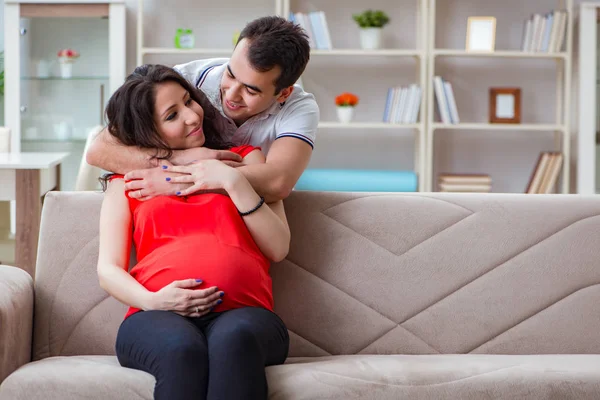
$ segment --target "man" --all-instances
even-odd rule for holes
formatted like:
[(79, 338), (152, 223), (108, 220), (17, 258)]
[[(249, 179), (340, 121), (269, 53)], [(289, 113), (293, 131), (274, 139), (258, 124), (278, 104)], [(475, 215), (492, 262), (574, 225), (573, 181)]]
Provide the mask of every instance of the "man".
[[(261, 147), (266, 156), (265, 164), (239, 165), (240, 157), (233, 153), (202, 148), (175, 151), (169, 162), (180, 165), (215, 158), (238, 167), (256, 190), (268, 202), (276, 201), (287, 197), (309, 162), (314, 144), (319, 117), (319, 109), (313, 96), (294, 84), (302, 74), (309, 60), (310, 49), (306, 34), (300, 27), (280, 17), (269, 16), (257, 19), (249, 23), (241, 33), (231, 58), (200, 60), (174, 67), (193, 84), (200, 88), (229, 121), (220, 128), (224, 137), (237, 145), (248, 144)], [(86, 158), (88, 163), (109, 171), (126, 174), (125, 178), (130, 181), (126, 186), (130, 197), (144, 200), (159, 195), (173, 195), (190, 185), (175, 184), (165, 181), (167, 176), (158, 161), (151, 157), (155, 152), (133, 147), (127, 147), (116, 141), (105, 129), (95, 139), (87, 153)]]

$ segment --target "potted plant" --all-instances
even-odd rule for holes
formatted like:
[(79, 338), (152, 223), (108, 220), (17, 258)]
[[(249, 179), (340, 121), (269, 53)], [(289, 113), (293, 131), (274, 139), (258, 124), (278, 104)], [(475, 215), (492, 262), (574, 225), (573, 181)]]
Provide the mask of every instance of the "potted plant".
[(354, 113), (354, 107), (358, 104), (359, 98), (355, 95), (351, 93), (345, 92), (335, 97), (335, 101), (337, 108), (337, 112), (338, 120), (343, 123), (349, 123), (352, 121)]
[(361, 47), (364, 49), (379, 49), (381, 45), (382, 29), (390, 20), (388, 16), (384, 11), (378, 10), (371, 10), (369, 9), (360, 14), (354, 14), (353, 18), (360, 28), (360, 33)]
[(60, 63), (61, 77), (64, 78), (71, 78), (72, 74), (72, 65), (77, 58), (79, 57), (79, 53), (75, 50), (70, 49), (64, 49), (60, 50), (57, 54)]

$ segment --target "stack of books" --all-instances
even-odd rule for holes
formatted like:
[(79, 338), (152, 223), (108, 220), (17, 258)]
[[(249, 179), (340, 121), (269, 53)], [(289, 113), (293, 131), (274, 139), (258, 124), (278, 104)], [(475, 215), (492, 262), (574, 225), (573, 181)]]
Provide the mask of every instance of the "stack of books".
[(545, 194), (552, 193), (558, 179), (563, 161), (563, 154), (559, 152), (541, 152), (533, 172), (531, 176), (525, 192), (529, 194)]
[(486, 174), (440, 174), (438, 178), (439, 191), (444, 192), (490, 192), (492, 181), (490, 176)]
[(452, 86), (450, 82), (446, 81), (439, 76), (435, 76), (433, 82), (439, 120), (445, 124), (456, 124), (460, 123), (457, 107)]
[(411, 124), (417, 122), (421, 103), (421, 89), (417, 84), (412, 84), (407, 87), (399, 87), (389, 88), (386, 101), (383, 118), (383, 122), (399, 124)]
[(307, 14), (301, 13), (290, 13), (289, 18), (290, 21), (302, 27), (305, 31), (308, 37), (309, 42), (311, 49), (332, 50), (332, 44), (325, 13), (322, 11), (315, 11)]
[(529, 52), (540, 52), (555, 53), (560, 52), (564, 44), (567, 21), (568, 14), (566, 10), (555, 10), (544, 15), (539, 14), (535, 14), (525, 21), (523, 32), (522, 45), (522, 51)]

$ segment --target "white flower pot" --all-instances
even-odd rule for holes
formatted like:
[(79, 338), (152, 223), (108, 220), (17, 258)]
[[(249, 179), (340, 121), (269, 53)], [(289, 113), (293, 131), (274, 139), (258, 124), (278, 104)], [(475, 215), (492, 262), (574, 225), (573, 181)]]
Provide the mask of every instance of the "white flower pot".
[(382, 28), (360, 28), (360, 37), (361, 45), (362, 49), (370, 50), (379, 49), (381, 48), (382, 36)]
[(339, 122), (344, 123), (349, 123), (352, 121), (354, 113), (354, 107), (350, 106), (346, 106), (342, 107), (337, 107), (337, 114)]
[(72, 76), (72, 63), (68, 62), (69, 63), (60, 63), (60, 69), (61, 77), (64, 78), (71, 78)]

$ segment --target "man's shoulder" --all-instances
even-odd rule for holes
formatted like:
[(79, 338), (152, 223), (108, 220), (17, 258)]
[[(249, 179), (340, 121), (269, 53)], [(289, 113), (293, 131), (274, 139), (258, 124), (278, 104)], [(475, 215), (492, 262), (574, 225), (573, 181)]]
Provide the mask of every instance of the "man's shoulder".
[(280, 116), (284, 118), (294, 117), (294, 115), (310, 113), (319, 113), (319, 107), (313, 94), (304, 91), (301, 87), (296, 85), (293, 92), (286, 101), (281, 111)]
[(174, 68), (176, 70), (195, 86), (198, 87), (202, 85), (203, 81), (211, 71), (225, 66), (229, 62), (229, 58), (212, 58), (210, 59), (205, 59), (197, 60), (182, 64), (175, 65)]
[(281, 112), (279, 113), (280, 117), (286, 118), (292, 115), (296, 115), (299, 113), (310, 113), (319, 112), (319, 108), (316, 100), (313, 94), (306, 92), (299, 86), (295, 85), (292, 93), (286, 101), (282, 108)]

